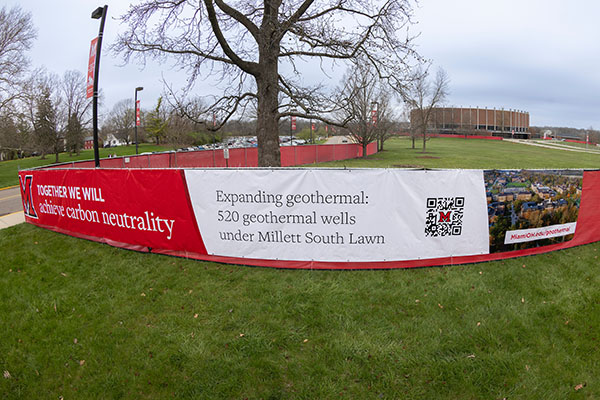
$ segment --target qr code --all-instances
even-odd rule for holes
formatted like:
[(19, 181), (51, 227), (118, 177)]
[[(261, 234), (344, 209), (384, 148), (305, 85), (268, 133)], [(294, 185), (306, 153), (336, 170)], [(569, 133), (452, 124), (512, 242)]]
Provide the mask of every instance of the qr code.
[(427, 198), (427, 204), (425, 234), (426, 237), (455, 236), (461, 235), (465, 201), (464, 197), (439, 197), (437, 198)]

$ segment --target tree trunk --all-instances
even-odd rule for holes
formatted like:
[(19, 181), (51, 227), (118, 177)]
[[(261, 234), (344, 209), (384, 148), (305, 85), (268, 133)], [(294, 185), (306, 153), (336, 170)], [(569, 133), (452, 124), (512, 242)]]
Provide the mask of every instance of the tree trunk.
[(362, 141), (362, 152), (363, 150), (362, 156), (363, 158), (367, 158), (367, 147), (368, 143), (366, 141)]
[(423, 147), (422, 152), (424, 153), (426, 150), (426, 146), (427, 136), (425, 130), (423, 133)]
[(260, 71), (256, 78), (258, 94), (257, 124), (256, 133), (258, 144), (258, 167), (281, 167), (281, 160), (279, 144), (278, 105), (278, 94), (279, 90), (278, 81), (278, 67), (277, 60), (278, 48), (274, 52), (272, 48), (268, 48), (261, 52)]

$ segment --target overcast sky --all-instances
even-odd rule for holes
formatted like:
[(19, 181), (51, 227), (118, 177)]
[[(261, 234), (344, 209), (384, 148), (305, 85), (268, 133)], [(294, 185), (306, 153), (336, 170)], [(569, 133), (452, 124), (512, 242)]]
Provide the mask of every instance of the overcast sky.
[[(474, 0), (421, 0), (415, 9), (413, 32), (420, 34), (415, 43), (420, 54), (432, 61), (435, 68), (443, 67), (451, 79), (448, 105), (512, 109), (529, 111), (532, 126), (550, 125), (600, 129), (600, 40), (600, 2), (593, 0), (506, 0), (498, 1)], [(121, 66), (122, 62), (107, 51), (119, 31), (125, 30), (114, 18), (126, 11), (128, 2), (111, 0), (100, 3), (88, 0), (0, 0), (0, 4), (10, 7), (17, 4), (31, 13), (39, 35), (30, 54), (33, 68), (43, 65), (50, 71), (61, 75), (65, 70), (75, 69), (85, 73), (90, 42), (98, 33), (99, 22), (89, 17), (96, 7), (108, 4), (109, 17), (106, 23), (99, 83), (109, 107), (121, 99), (133, 97), (135, 87), (142, 86), (146, 89), (138, 94), (144, 108), (151, 108), (162, 91), (161, 74), (169, 82), (183, 82), (182, 72), (151, 62), (143, 69), (138, 65)], [(210, 91), (209, 83), (205, 83), (205, 90)]]

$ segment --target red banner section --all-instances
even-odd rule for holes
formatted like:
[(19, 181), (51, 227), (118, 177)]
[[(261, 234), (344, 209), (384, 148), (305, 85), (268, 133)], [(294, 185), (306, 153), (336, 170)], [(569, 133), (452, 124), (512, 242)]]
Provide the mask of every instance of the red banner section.
[(184, 178), (181, 170), (54, 170), (21, 171), (19, 175), (25, 215), (27, 222), (56, 231), (129, 249), (167, 253), (175, 249), (182, 256), (187, 251), (201, 254), (207, 254), (191, 209)]
[(140, 126), (140, 100), (137, 100), (136, 103), (136, 126)]
[[(303, 217), (303, 229), (311, 231), (310, 238), (315, 238), (319, 226), (328, 223), (333, 236), (346, 238), (345, 243), (355, 246), (369, 244), (364, 238), (377, 238), (376, 245), (403, 239), (394, 234), (386, 234), (384, 225), (399, 218), (395, 226), (410, 222), (411, 214), (404, 212), (405, 201), (387, 202), (385, 188), (397, 185), (404, 191), (423, 191), (423, 185), (409, 183), (418, 178), (391, 173), (385, 178), (396, 183), (367, 188), (364, 181), (347, 182), (337, 189), (350, 193), (337, 196), (346, 203), (340, 207), (331, 205), (329, 190), (333, 185), (325, 183), (313, 194), (298, 190), (306, 179), (299, 176), (295, 185), (271, 189), (269, 176), (265, 176), (261, 185), (239, 193), (240, 186), (212, 178), (213, 191), (200, 170), (193, 170), (194, 181), (186, 182), (186, 171), (179, 169), (39, 169), (19, 172), (23, 206), (27, 222), (55, 231), (128, 249), (166, 254), (202, 260), (266, 267), (313, 269), (366, 269), (403, 268), (460, 264), (495, 260), (542, 253), (600, 241), (600, 171), (585, 171), (579, 191), (560, 195), (579, 206), (573, 238), (549, 245), (529, 246), (525, 244), (496, 243), (502, 250), (485, 254), (465, 251), (463, 256), (438, 256), (424, 260), (431, 252), (416, 257), (412, 254), (403, 259), (394, 253), (396, 259), (371, 257), (373, 261), (335, 254), (327, 260), (312, 259), (318, 252), (313, 252), (300, 259), (294, 257), (292, 252), (267, 259), (252, 252), (207, 251), (207, 247), (214, 240), (212, 216), (230, 228), (232, 246), (236, 246), (237, 235), (247, 242), (253, 240), (250, 236), (244, 239), (244, 231), (260, 223), (272, 224), (285, 222), (285, 226), (269, 228), (269, 236), (262, 230), (254, 236), (261, 242), (277, 242), (280, 229), (292, 229), (287, 225)], [(413, 208), (423, 208), (415, 214), (425, 227), (416, 227), (414, 235), (423, 235), (424, 244), (440, 241), (446, 224), (459, 241), (462, 235), (472, 231), (469, 213), (473, 205), (470, 195), (463, 198), (454, 193), (444, 198), (445, 185), (433, 185), (434, 189), (424, 191)], [(523, 202), (518, 212), (505, 200), (495, 199), (487, 200), (490, 225), (499, 223), (494, 216), (501, 201), (506, 203), (504, 218), (521, 218), (533, 208), (546, 204), (546, 210), (559, 210), (562, 203), (543, 197), (549, 188), (535, 186), (538, 200)], [(245, 208), (252, 202), (264, 206), (268, 201), (272, 209), (252, 214), (241, 205), (241, 198)], [(236, 179), (252, 178), (258, 173), (264, 175), (267, 170), (229, 171), (239, 175)], [(504, 182), (511, 172), (487, 176), (486, 181)], [(216, 202), (218, 210), (207, 209), (204, 215), (197, 211), (210, 202)], [(366, 231), (374, 229), (378, 236), (359, 234), (358, 227)], [(369, 223), (368, 213), (374, 219), (383, 219), (389, 222)], [(494, 196), (507, 196), (512, 186), (506, 185), (505, 193), (498, 193)], [(464, 191), (460, 185), (449, 185), (453, 190)], [(516, 203), (522, 193), (516, 191), (513, 197)], [(448, 247), (446, 254), (461, 254)], [(557, 179), (556, 188), (567, 187)], [(359, 173), (350, 171), (347, 179)], [(357, 191), (356, 196), (351, 196), (352, 187)], [(464, 231), (454, 230), (459, 224)], [(523, 177), (515, 175), (512, 182)], [(225, 192), (223, 188), (230, 188), (231, 194)], [(275, 170), (284, 175), (287, 170)], [(338, 250), (346, 254), (343, 245)], [(395, 217), (385, 218), (393, 212)], [(581, 194), (575, 201), (572, 196)], [(435, 217), (430, 222), (429, 213)], [(381, 188), (381, 195), (375, 194)]]
[(94, 91), (94, 79), (96, 54), (98, 38), (92, 39), (90, 47), (88, 66), (87, 80), (86, 89), (86, 98), (90, 98), (93, 97)]

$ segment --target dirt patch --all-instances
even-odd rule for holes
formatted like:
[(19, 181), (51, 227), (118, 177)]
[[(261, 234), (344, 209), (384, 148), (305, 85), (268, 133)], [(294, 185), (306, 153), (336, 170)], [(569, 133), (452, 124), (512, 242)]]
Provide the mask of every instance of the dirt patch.
[(440, 157), (432, 156), (419, 156), (416, 158), (423, 159), (440, 159)]
[(397, 164), (391, 166), (398, 168), (424, 168), (423, 166), (417, 165), (398, 164)]

